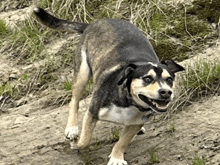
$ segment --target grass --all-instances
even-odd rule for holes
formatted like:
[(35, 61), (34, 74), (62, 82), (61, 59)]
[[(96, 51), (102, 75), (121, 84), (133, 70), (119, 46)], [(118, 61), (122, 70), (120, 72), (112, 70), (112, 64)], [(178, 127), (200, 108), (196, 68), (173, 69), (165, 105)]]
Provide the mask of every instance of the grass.
[(111, 138), (112, 142), (115, 142), (119, 140), (120, 136), (120, 131), (117, 127), (113, 127), (112, 129), (111, 127), (112, 140)]
[[(215, 95), (219, 95), (220, 93), (220, 64), (218, 61), (212, 60), (213, 61), (207, 60), (199, 60), (187, 68), (186, 72), (182, 74), (180, 79), (183, 80), (177, 85), (181, 88), (180, 91), (179, 97), (174, 105), (178, 107), (183, 107), (192, 103), (193, 102), (198, 101), (200, 98)], [(174, 109), (176, 108), (171, 108)]]
[(4, 20), (0, 20), (0, 36), (5, 36), (7, 32), (7, 28), (6, 24)]
[(174, 123), (170, 124), (170, 125), (166, 127), (166, 132), (169, 133), (174, 133), (176, 130), (175, 123)]
[(156, 153), (156, 150), (154, 149), (152, 149), (148, 152), (150, 157), (149, 160), (149, 161), (151, 164), (155, 164), (160, 163), (160, 162)]
[(2, 96), (6, 95), (16, 97), (18, 95), (19, 91), (17, 87), (13, 85), (9, 82), (0, 86), (0, 96)]
[(67, 79), (64, 83), (64, 88), (65, 90), (70, 91), (72, 90), (72, 82)]
[[(191, 90), (195, 90), (196, 95), (206, 94), (209, 92), (214, 93), (219, 89), (220, 77), (220, 64), (215, 62), (210, 62), (202, 61), (204, 62), (199, 62), (194, 65), (195, 67), (196, 68), (189, 69), (188, 73), (185, 75), (187, 76), (184, 82), (183, 81), (183, 86), (186, 86), (184, 87)], [(201, 93), (201, 91), (204, 92), (206, 93)]]
[[(109, 18), (125, 19), (131, 22), (139, 28), (150, 40), (156, 52), (161, 60), (165, 60), (171, 58), (180, 61), (187, 58), (192, 55), (196, 54), (200, 50), (211, 40), (218, 38), (218, 34), (212, 31), (207, 22), (203, 19), (201, 14), (193, 12), (192, 6), (184, 2), (168, 0), (151, 0), (147, 1), (127, 0), (105, 0), (83, 1), (77, 0), (71, 1), (41, 0), (37, 0), (36, 4), (59, 18), (90, 23), (98, 19)], [(6, 54), (8, 59), (16, 59), (15, 64), (20, 65), (29, 65), (43, 61), (44, 65), (39, 64), (39, 66), (33, 67), (23, 74), (24, 78), (20, 77), (12, 82), (19, 92), (15, 96), (17, 99), (30, 93), (42, 95), (42, 91), (50, 91), (52, 99), (59, 100), (56, 104), (61, 103), (68, 102), (70, 98), (72, 85), (71, 82), (74, 77), (64, 73), (74, 69), (78, 65), (75, 59), (75, 51), (78, 40), (77, 36), (67, 41), (57, 53), (49, 54), (46, 50), (46, 46), (62, 38), (67, 38), (71, 34), (53, 31), (39, 24), (33, 15), (23, 22), (19, 22), (15, 28), (8, 27), (4, 20), (0, 20), (0, 48), (0, 52)], [(204, 78), (196, 83), (201, 85), (197, 86), (193, 77), (190, 77), (191, 80), (182, 84), (186, 88), (197, 92), (192, 96), (201, 96), (199, 91), (206, 89), (206, 90), (215, 92), (211, 88), (215, 87), (216, 80), (209, 78), (206, 82)], [(31, 4), (31, 1), (23, 0), (21, 1), (11, 1), (9, 6), (14, 3), (22, 8)], [(90, 94), (93, 87), (92, 81), (90, 81), (83, 96), (85, 97)], [(201, 4), (195, 1), (195, 7)], [(5, 88), (3, 93), (10, 93)], [(215, 7), (212, 5), (207, 8), (211, 9)], [(50, 106), (55, 101), (50, 100)], [(66, 77), (61, 81), (60, 76)], [(190, 72), (187, 78), (194, 72)], [(214, 86), (210, 85), (214, 82)], [(7, 85), (7, 82), (2, 83)], [(1, 86), (2, 89), (6, 87)]]
[(205, 158), (195, 157), (192, 161), (192, 165), (206, 165), (207, 160)]
[(195, 0), (194, 2), (193, 0), (193, 5), (189, 10), (188, 12), (194, 14), (196, 14), (197, 15), (199, 19), (207, 20), (211, 23), (213, 23), (213, 22), (217, 24), (219, 22), (219, 18), (220, 12), (218, 9), (220, 6), (220, 1), (218, 0), (214, 0), (210, 1), (206, 0)]

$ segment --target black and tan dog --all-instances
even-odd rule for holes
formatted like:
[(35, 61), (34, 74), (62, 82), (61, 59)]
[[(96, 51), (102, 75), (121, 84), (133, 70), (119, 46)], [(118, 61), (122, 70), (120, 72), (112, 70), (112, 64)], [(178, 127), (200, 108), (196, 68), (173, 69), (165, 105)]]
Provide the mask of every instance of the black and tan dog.
[(81, 134), (77, 144), (78, 149), (82, 149), (88, 147), (90, 143), (93, 131), (95, 127), (97, 120), (103, 120), (125, 125), (125, 127), (120, 137), (119, 141), (115, 144), (111, 153), (108, 165), (126, 165), (127, 163), (124, 159), (124, 153), (128, 145), (132, 139), (139, 131), (147, 120), (149, 112), (165, 112), (169, 103), (173, 98), (173, 83), (176, 72), (183, 71), (183, 67), (170, 60), (160, 64), (157, 56), (148, 40), (141, 31), (137, 29), (134, 25), (124, 20), (109, 19), (99, 20), (92, 24), (80, 23), (61, 20), (50, 15), (41, 8), (35, 8), (34, 12), (39, 21), (53, 29), (77, 32), (82, 33), (82, 38), (78, 47), (78, 54), (81, 58), (81, 64), (78, 71), (77, 80), (73, 88), (73, 96), (70, 104), (68, 121), (65, 132), (67, 138), (73, 139), (77, 137), (79, 133), (78, 126), (78, 109), (79, 103), (86, 85), (92, 75), (95, 86), (92, 95), (92, 99), (89, 108), (84, 116)]

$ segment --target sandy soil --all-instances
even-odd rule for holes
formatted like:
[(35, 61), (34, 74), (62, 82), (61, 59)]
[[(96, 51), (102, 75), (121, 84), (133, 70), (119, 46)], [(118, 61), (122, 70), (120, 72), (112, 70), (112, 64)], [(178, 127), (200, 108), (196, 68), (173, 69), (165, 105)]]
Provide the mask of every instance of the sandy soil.
[[(2, 114), (0, 117), (0, 165), (33, 164), (48, 164), (59, 165), (63, 164), (82, 165), (103, 165), (107, 163), (108, 157), (115, 142), (112, 141), (111, 129), (115, 127), (121, 130), (121, 126), (115, 125), (111, 123), (103, 122), (98, 122), (97, 126), (94, 133), (91, 148), (80, 152), (70, 149), (69, 142), (64, 139), (64, 132), (67, 116), (68, 106), (66, 105), (59, 108), (53, 109), (49, 107), (45, 109), (41, 108), (41, 100), (36, 100), (25, 105), (8, 109), (9, 114)], [(125, 157), (130, 165), (151, 165), (150, 158), (151, 152), (155, 153), (159, 161), (158, 165), (188, 165), (192, 164), (192, 159), (196, 157), (203, 157), (207, 159), (206, 165), (220, 165), (220, 100), (220, 96), (216, 96), (201, 101), (190, 106), (185, 110), (173, 115), (168, 119), (165, 120), (158, 116), (153, 117), (145, 124), (146, 134), (137, 136), (130, 145)], [(7, 78), (14, 72), (18, 74), (20, 68), (12, 67), (12, 62), (1, 57), (1, 61), (0, 70), (1, 78)], [(202, 58), (209, 59), (219, 57), (220, 51), (220, 47), (216, 46), (203, 51), (205, 52), (198, 56)], [(80, 102), (80, 117), (81, 119), (89, 104), (90, 97)], [(190, 62), (198, 59), (196, 56), (193, 60), (184, 61), (184, 65), (188, 65)]]

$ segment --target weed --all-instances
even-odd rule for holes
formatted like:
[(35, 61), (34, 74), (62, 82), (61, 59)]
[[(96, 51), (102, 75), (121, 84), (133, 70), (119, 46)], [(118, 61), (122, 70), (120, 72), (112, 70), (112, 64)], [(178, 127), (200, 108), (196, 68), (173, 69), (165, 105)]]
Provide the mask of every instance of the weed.
[(192, 165), (206, 165), (207, 159), (198, 157), (195, 157), (192, 161)]
[(215, 22), (216, 23), (220, 22), (219, 21), (220, 12), (219, 9), (220, 5), (220, 1), (218, 0), (211, 0), (213, 1), (207, 0), (196, 0), (194, 1), (193, 2), (193, 6), (189, 9), (188, 13), (192, 14), (196, 14), (197, 15), (199, 19), (207, 20), (211, 23)]
[(68, 91), (71, 91), (72, 89), (72, 82), (68, 80), (67, 79), (64, 83), (64, 89)]
[(86, 152), (81, 153), (81, 157), (84, 162), (85, 165), (92, 165), (91, 161), (92, 163), (92, 159), (91, 154), (89, 151), (84, 151)]
[(183, 84), (183, 85), (187, 90), (194, 91), (194, 94), (197, 96), (201, 96), (205, 94), (213, 94), (217, 92), (219, 87), (220, 81), (220, 64), (215, 62), (205, 61), (201, 62), (199, 62), (194, 65), (194, 67), (190, 67), (187, 73), (186, 74), (186, 79), (184, 79)]
[(27, 73), (23, 75), (22, 78), (23, 80), (28, 81), (29, 77)]
[(4, 20), (0, 20), (0, 36), (5, 35), (7, 31), (7, 27), (5, 21)]
[(19, 56), (22, 60), (27, 59), (30, 61), (32, 61), (35, 59), (39, 60), (40, 58), (40, 54), (44, 48), (44, 43), (41, 41), (44, 41), (47, 37), (47, 32), (42, 32), (35, 26), (26, 21), (23, 27), (14, 31), (13, 35), (9, 36), (9, 41), (11, 44), (13, 50), (15, 50), (16, 54), (16, 56)]
[(192, 66), (188, 66), (186, 72), (182, 73), (181, 77), (181, 81), (178, 86), (182, 88), (178, 90), (180, 91), (179, 98), (175, 99), (177, 100), (174, 104), (172, 109), (177, 109), (173, 107), (182, 107), (189, 104), (194, 101), (197, 101), (199, 98), (207, 96), (219, 94), (220, 92), (220, 64), (218, 61), (202, 60), (204, 61), (199, 61), (195, 62)]
[(119, 140), (120, 135), (120, 131), (117, 127), (113, 127), (112, 129), (111, 127), (112, 140), (111, 138), (112, 142), (115, 142)]
[(160, 162), (157, 156), (156, 151), (155, 149), (151, 149), (149, 152), (150, 157), (149, 162), (153, 164), (160, 163)]
[[(188, 6), (183, 2), (177, 1), (169, 4), (166, 0), (151, 0), (147, 1), (127, 0), (104, 0), (84, 1), (76, 0), (70, 1), (58, 0), (38, 0), (38, 5), (59, 18), (90, 23), (98, 19), (109, 18), (116, 18), (128, 20), (138, 27), (150, 40), (156, 52), (161, 60), (164, 60), (172, 58), (179, 61), (188, 58), (187, 52), (194, 52), (202, 48), (210, 38), (215, 38), (207, 24), (204, 20), (200, 20), (192, 14), (186, 12), (192, 6)], [(40, 61), (44, 61), (46, 65), (42, 65), (38, 68), (31, 68), (31, 71), (21, 79), (22, 83), (18, 81), (16, 87), (21, 92), (17, 94), (22, 96), (30, 92), (37, 94), (41, 94), (43, 90), (47, 89), (52, 96), (51, 99), (56, 99), (56, 104), (66, 102), (70, 99), (70, 91), (72, 84), (68, 81), (60, 83), (58, 75), (67, 68), (73, 70), (76, 74), (76, 65), (80, 65), (75, 60), (75, 51), (78, 38), (76, 37), (69, 41), (55, 54), (49, 54), (45, 50), (45, 45), (58, 38), (64, 38), (70, 34), (66, 33), (56, 32), (48, 29), (37, 23), (35, 17), (33, 16), (23, 22), (19, 22), (13, 30), (8, 27), (4, 21), (0, 20), (0, 48), (4, 47), (5, 54), (10, 58), (15, 58), (18, 65), (28, 65)], [(83, 97), (88, 96), (93, 88), (93, 82), (90, 80)], [(29, 6), (32, 1), (24, 0), (17, 2), (20, 7)], [(183, 84), (192, 91), (197, 86), (188, 84)], [(212, 10), (216, 7), (211, 5), (208, 9)], [(204, 86), (195, 91), (204, 90)], [(73, 77), (64, 76), (69, 80)], [(59, 91), (59, 97), (55, 93)], [(219, 82), (215, 80), (214, 83)], [(10, 91), (9, 89), (3, 91)]]
[(14, 98), (18, 95), (19, 91), (17, 87), (14, 86), (9, 82), (5, 84), (0, 86), (0, 96), (5, 95), (7, 95)]
[(176, 130), (175, 123), (173, 123), (169, 125), (170, 126), (166, 128), (166, 132), (170, 133), (174, 133)]

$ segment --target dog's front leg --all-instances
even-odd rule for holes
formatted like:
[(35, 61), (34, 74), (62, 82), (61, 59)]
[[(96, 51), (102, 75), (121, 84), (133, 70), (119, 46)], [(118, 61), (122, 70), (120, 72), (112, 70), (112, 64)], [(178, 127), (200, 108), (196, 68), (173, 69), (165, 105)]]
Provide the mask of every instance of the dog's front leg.
[(125, 126), (125, 127), (122, 134), (121, 135), (119, 141), (115, 144), (109, 157), (110, 157), (110, 159), (107, 165), (127, 165), (127, 163), (124, 159), (124, 154), (127, 148), (127, 147), (131, 141), (134, 136), (138, 133), (143, 125), (128, 125), (130, 126)]

